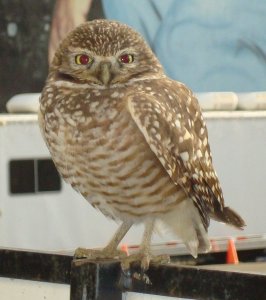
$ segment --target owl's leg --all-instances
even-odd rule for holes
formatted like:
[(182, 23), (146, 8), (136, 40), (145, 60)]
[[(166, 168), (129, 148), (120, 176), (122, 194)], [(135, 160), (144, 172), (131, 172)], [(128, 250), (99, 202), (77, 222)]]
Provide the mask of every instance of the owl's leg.
[(152, 235), (154, 227), (155, 221), (156, 220), (152, 219), (148, 221), (145, 227), (145, 229), (140, 247), (139, 256), (140, 254), (141, 262), (141, 268), (144, 272), (145, 271), (148, 269), (151, 258), (151, 254), (150, 247)]
[(121, 264), (122, 268), (124, 271), (129, 270), (130, 264), (131, 263), (135, 261), (140, 261), (140, 265), (141, 269), (140, 279), (143, 278), (145, 279), (145, 276), (143, 276), (145, 272), (149, 267), (150, 262), (151, 260), (156, 263), (162, 263), (169, 262), (169, 256), (163, 255), (157, 256), (153, 256), (151, 253), (151, 247), (150, 249), (151, 239), (155, 223), (155, 219), (151, 219), (146, 222), (145, 226), (145, 230), (143, 236), (142, 242), (141, 243), (139, 252), (135, 254), (133, 254), (123, 259)]
[(75, 258), (79, 258), (96, 259), (108, 259), (119, 258), (119, 259), (127, 255), (126, 254), (126, 253), (122, 251), (117, 249), (118, 246), (120, 242), (126, 234), (133, 224), (132, 222), (127, 222), (127, 221), (122, 223), (116, 232), (113, 237), (107, 245), (107, 246), (102, 249), (92, 249), (80, 248), (76, 249), (74, 256)]

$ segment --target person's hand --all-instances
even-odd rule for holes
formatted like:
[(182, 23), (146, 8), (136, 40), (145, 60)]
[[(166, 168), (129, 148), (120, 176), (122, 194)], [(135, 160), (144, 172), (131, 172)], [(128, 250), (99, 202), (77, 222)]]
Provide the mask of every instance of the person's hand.
[(86, 18), (90, 8), (92, 0), (57, 0), (55, 5), (53, 17), (51, 27), (50, 37), (48, 49), (48, 59), (50, 64), (53, 58), (55, 52), (60, 42), (65, 36), (69, 32), (77, 26), (82, 23), (86, 21)]

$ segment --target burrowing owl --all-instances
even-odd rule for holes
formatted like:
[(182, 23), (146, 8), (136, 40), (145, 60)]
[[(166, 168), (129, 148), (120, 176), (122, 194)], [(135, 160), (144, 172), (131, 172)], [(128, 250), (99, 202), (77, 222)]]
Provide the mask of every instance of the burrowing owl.
[(135, 258), (140, 259), (143, 268), (147, 268), (151, 257), (149, 249), (152, 232), (157, 222), (163, 223), (183, 240), (191, 254), (196, 258), (198, 251), (207, 251), (211, 248), (206, 234), (210, 218), (241, 228), (245, 225), (240, 216), (225, 205), (219, 182), (213, 167), (206, 128), (198, 102), (192, 92), (184, 84), (167, 78), (158, 60), (141, 36), (126, 25), (117, 22), (104, 20), (96, 20), (82, 24), (70, 33), (58, 48), (52, 63), (47, 81), (41, 96), (39, 119), (41, 129), (55, 164), (65, 181), (86, 198), (90, 204), (107, 216), (122, 223), (112, 240), (102, 251), (94, 252), (84, 249), (77, 250), (78, 255), (88, 255), (92, 254), (113, 257), (118, 255), (117, 247), (121, 240), (133, 224), (141, 222), (145, 224), (145, 230), (139, 254)]

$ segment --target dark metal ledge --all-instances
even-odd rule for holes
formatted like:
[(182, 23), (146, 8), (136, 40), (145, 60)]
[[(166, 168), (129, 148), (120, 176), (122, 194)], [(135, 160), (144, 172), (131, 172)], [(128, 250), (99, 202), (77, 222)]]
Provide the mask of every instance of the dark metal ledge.
[[(212, 270), (205, 270), (198, 267), (185, 267), (173, 265), (151, 265), (147, 273), (152, 284), (147, 284), (144, 282), (133, 278), (121, 275), (119, 263), (102, 262), (98, 263), (81, 261), (73, 263), (72, 268), (71, 291), (71, 300), (93, 299), (102, 300), (104, 299), (121, 300), (121, 290), (126, 291), (174, 297), (210, 300), (243, 300), (266, 299), (266, 276), (262, 275)], [(131, 274), (140, 272), (137, 265), (131, 269)], [(83, 295), (89, 295), (89, 290), (92, 294), (87, 298)]]
[(0, 276), (3, 277), (31, 280), (58, 283), (70, 284), (71, 263), (74, 257), (70, 256), (64, 255), (32, 252), (16, 250), (0, 249)]
[[(224, 271), (205, 269), (199, 266), (187, 267), (174, 264), (166, 265), (151, 265), (147, 273), (152, 284), (146, 284), (144, 281), (138, 280), (131, 276), (127, 276), (121, 272), (120, 266), (119, 262), (110, 261), (92, 262), (85, 260), (72, 261), (72, 257), (67, 255), (35, 253), (23, 251), (5, 250), (0, 250), (0, 277), (6, 277), (69, 284), (71, 287), (71, 300), (122, 300), (122, 291), (130, 291), (134, 292), (174, 297), (210, 300), (243, 300), (266, 299), (266, 275)], [(139, 267), (135, 264), (131, 269), (131, 275), (139, 272)]]

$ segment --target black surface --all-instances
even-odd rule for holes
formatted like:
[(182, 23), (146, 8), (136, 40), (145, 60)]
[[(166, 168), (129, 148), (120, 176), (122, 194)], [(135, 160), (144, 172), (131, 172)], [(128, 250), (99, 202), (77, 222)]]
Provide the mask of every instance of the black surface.
[(9, 177), (10, 193), (13, 194), (31, 193), (35, 193), (35, 183), (34, 164), (34, 160), (30, 159), (31, 160), (27, 160), (23, 159), (24, 160), (11, 160), (9, 163)]
[(48, 282), (70, 284), (70, 274), (72, 257), (63, 255), (49, 254), (30, 252), (25, 251), (7, 250), (0, 249), (0, 276), (12, 278), (34, 280)]
[(50, 158), (48, 159), (39, 159), (22, 159), (10, 160), (9, 165), (9, 177), (10, 193), (18, 195), (18, 194), (43, 192), (60, 191), (61, 189), (61, 181), (60, 176), (53, 162)]
[(122, 290), (119, 286), (119, 282), (121, 274), (120, 263), (107, 262), (103, 262), (99, 263), (89, 262), (85, 260), (81, 260), (77, 261), (73, 261), (72, 265), (71, 282), (71, 295), (70, 300), (122, 300)]
[(71, 284), (71, 300), (122, 300), (122, 291), (128, 291), (158, 295), (209, 300), (249, 300), (257, 299), (261, 300), (266, 299), (266, 276), (264, 275), (201, 269), (198, 267), (186, 267), (172, 264), (168, 265), (151, 265), (146, 274), (151, 282), (151, 284), (147, 284), (141, 280), (137, 280), (135, 275), (139, 273), (139, 267), (134, 265), (127, 276), (121, 271), (119, 262), (90, 262), (86, 260), (78, 260), (72, 262), (72, 256), (29, 252), (24, 251), (6, 250), (2, 249), (0, 252), (0, 276), (4, 277), (34, 280), (58, 283)]
[(153, 285), (147, 285), (135, 280), (132, 283), (132, 290), (136, 292), (168, 296), (209, 300), (243, 300), (266, 299), (266, 276), (262, 275), (242, 273), (211, 270), (206, 270), (188, 267), (170, 266), (151, 266), (147, 273)]
[(166, 296), (210, 300), (242, 300), (265, 299), (266, 293), (266, 276), (262, 275), (220, 271), (214, 270), (205, 270), (197, 268), (185, 267), (173, 265), (165, 265), (153, 266), (152, 264), (147, 272), (147, 275), (151, 283), (148, 284), (141, 280), (135, 279), (135, 274), (139, 274), (139, 266), (132, 267), (130, 276), (125, 276), (120, 271), (119, 263), (110, 263), (106, 262), (96, 263), (85, 261), (78, 265), (72, 265), (71, 300), (98, 300), (113, 299), (120, 300), (122, 296), (117, 288), (118, 281), (120, 277), (119, 285), (121, 290), (142, 293)]
[(53, 191), (60, 191), (61, 189), (61, 181), (60, 176), (55, 166), (53, 161), (50, 159), (40, 159), (36, 161), (37, 165), (38, 188), (39, 193), (40, 192)]

